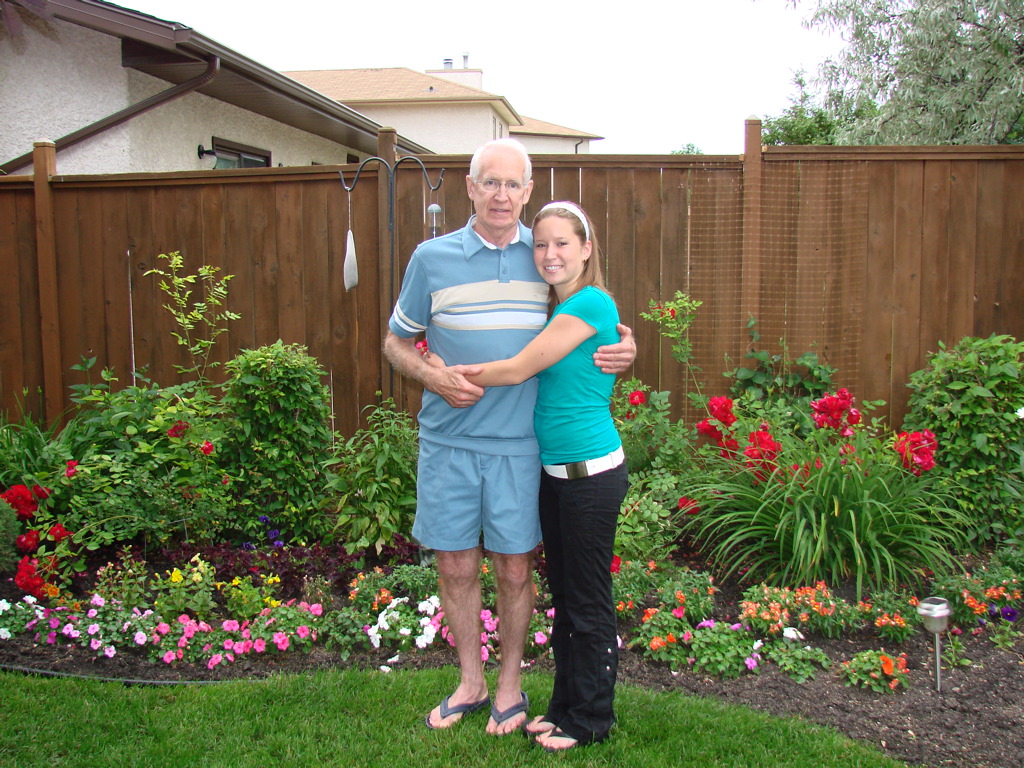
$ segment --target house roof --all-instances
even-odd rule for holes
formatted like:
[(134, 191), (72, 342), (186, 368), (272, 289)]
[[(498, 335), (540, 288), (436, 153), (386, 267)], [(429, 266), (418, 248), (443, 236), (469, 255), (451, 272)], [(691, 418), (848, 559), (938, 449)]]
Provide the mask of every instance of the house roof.
[[(198, 92), (372, 155), (377, 153), (377, 131), (381, 126), (364, 115), (304, 85), (238, 53), (178, 22), (168, 21), (102, 0), (49, 0), (48, 5), (54, 16), (122, 39), (124, 65), (178, 85), (203, 73), (211, 56), (220, 58), (220, 71), (210, 82), (199, 88)], [(423, 154), (431, 150), (399, 135), (396, 149), (403, 154)]]
[(487, 102), (511, 125), (521, 125), (523, 119), (504, 97), (439, 77), (402, 67), (390, 68), (291, 71), (284, 74), (342, 103), (353, 105), (375, 105), (415, 104)]
[(523, 125), (509, 128), (510, 134), (541, 136), (598, 140), (604, 137), (532, 118), (522, 115)]

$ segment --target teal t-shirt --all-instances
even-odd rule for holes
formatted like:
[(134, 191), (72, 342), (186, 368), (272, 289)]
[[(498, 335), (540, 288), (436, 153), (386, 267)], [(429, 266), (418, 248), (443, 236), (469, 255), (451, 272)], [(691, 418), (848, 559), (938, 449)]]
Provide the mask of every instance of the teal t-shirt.
[(607, 292), (592, 286), (587, 286), (556, 306), (552, 318), (563, 313), (578, 317), (597, 331), (560, 361), (538, 374), (539, 387), (534, 416), (534, 424), (543, 464), (561, 464), (591, 459), (606, 455), (622, 445), (610, 413), (610, 404), (615, 378), (614, 374), (603, 373), (594, 363), (593, 354), (599, 346), (616, 343), (620, 340), (616, 327), (619, 317), (614, 301)]

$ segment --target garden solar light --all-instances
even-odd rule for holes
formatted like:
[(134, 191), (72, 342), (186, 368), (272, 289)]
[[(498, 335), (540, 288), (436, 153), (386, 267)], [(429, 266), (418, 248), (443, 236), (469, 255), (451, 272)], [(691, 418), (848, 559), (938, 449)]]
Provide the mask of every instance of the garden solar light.
[(925, 630), (934, 634), (935, 638), (935, 668), (936, 692), (941, 691), (941, 673), (940, 669), (941, 653), (940, 648), (941, 642), (940, 635), (947, 629), (949, 616), (951, 612), (948, 600), (937, 597), (928, 597), (919, 603), (917, 610), (922, 619)]

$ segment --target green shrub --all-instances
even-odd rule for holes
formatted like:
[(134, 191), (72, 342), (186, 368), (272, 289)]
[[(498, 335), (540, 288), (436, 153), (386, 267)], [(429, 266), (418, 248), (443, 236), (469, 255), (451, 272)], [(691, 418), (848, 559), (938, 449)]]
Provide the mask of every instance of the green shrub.
[(15, 539), (18, 534), (20, 526), (14, 508), (4, 500), (0, 500), (0, 574), (12, 572), (20, 558), (15, 543)]
[(409, 414), (396, 408), (394, 401), (389, 398), (376, 405), (368, 406), (368, 427), (358, 431), (338, 449), (336, 455), (327, 462), (336, 474), (328, 482), (328, 491), (334, 496), (330, 505), (337, 509), (337, 518), (331, 536), (342, 540), (350, 553), (374, 546), (378, 554), (384, 546), (390, 544), (396, 535), (410, 537), (416, 501), (416, 470), (418, 455), (418, 439), (415, 424)]
[(330, 394), (322, 379), (324, 371), (301, 345), (284, 345), (279, 339), (275, 344), (243, 352), (225, 365), (231, 376), (225, 384), (222, 402), (227, 420), (222, 459), (229, 475), (241, 477), (241, 482), (233, 484), (240, 507), (234, 520), (236, 528), (246, 536), (263, 538), (266, 524), (296, 544), (322, 539), (326, 531), (326, 518), (319, 512), (327, 479), (323, 467), (330, 457), (332, 434), (330, 430)]
[(1024, 507), (1021, 500), (1024, 483), (1024, 381), (1021, 377), (1021, 367), (1024, 362), (1024, 344), (1006, 335), (993, 335), (985, 339), (965, 336), (950, 350), (940, 342), (939, 351), (929, 355), (927, 367), (912, 374), (908, 386), (913, 390), (903, 428), (910, 430), (928, 429), (936, 436), (939, 445), (935, 472), (961, 489), (960, 503), (973, 521), (983, 542), (1005, 537), (1024, 542)]
[(747, 325), (751, 340), (751, 348), (744, 357), (751, 362), (723, 373), (725, 377), (734, 379), (729, 392), (750, 411), (788, 412), (803, 432), (809, 432), (813, 425), (807, 417), (809, 401), (820, 397), (833, 388), (833, 379), (836, 369), (820, 361), (816, 353), (807, 351), (791, 361), (785, 339), (779, 342), (781, 353), (772, 354), (755, 346), (760, 340), (756, 319), (751, 317)]

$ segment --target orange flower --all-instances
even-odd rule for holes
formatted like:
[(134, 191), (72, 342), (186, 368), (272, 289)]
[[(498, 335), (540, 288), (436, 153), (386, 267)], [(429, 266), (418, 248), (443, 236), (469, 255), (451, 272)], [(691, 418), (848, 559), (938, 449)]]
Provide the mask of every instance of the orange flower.
[(881, 654), (880, 659), (882, 666), (882, 670), (885, 675), (889, 676), (893, 675), (895, 667), (893, 659)]
[(677, 642), (675, 637), (674, 634), (670, 633), (665, 638), (668, 643), (675, 643)]
[(642, 618), (642, 622), (646, 623), (648, 621), (656, 614), (658, 613), (658, 608), (646, 608)]
[(661, 636), (655, 636), (650, 642), (649, 646), (652, 651), (656, 651), (666, 646), (666, 642)]

